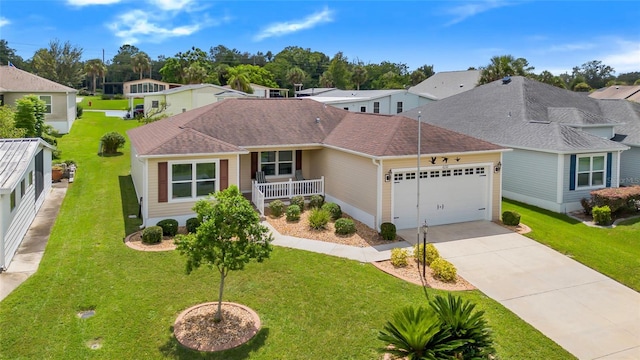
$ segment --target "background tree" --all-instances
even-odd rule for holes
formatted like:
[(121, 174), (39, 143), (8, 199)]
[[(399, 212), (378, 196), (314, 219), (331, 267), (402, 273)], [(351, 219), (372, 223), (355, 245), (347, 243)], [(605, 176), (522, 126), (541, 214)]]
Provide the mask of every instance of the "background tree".
[(241, 91), (248, 93), (253, 93), (250, 83), (249, 75), (244, 68), (237, 67), (233, 67), (235, 68), (230, 68), (228, 72), (229, 76), (228, 80), (228, 84), (231, 88), (236, 90)]
[(0, 106), (0, 138), (21, 138), (25, 137), (26, 131), (24, 128), (16, 128), (15, 123), (15, 111), (7, 106)]
[(243, 65), (237, 65), (234, 69), (240, 73), (246, 74), (248, 78), (250, 83), (256, 84), (260, 85), (275, 88), (279, 86), (274, 80), (274, 75), (270, 72), (264, 68), (256, 65), (251, 65), (245, 64)]
[(122, 82), (134, 80), (136, 73), (133, 69), (132, 62), (133, 57), (141, 51), (136, 46), (125, 44), (119, 48), (118, 52), (107, 66), (107, 76), (106, 81), (111, 82)]
[(635, 84), (634, 83), (638, 80), (640, 80), (640, 72), (631, 72), (627, 73), (623, 73), (618, 75), (616, 79), (619, 81), (624, 82), (629, 85)]
[(206, 70), (201, 64), (196, 62), (191, 64), (185, 70), (184, 68), (184, 73), (182, 81), (187, 84), (199, 84), (204, 82), (208, 75)]
[(68, 41), (63, 44), (58, 40), (54, 40), (49, 43), (49, 48), (43, 48), (36, 51), (32, 59), (32, 66), (36, 73), (40, 76), (64, 85), (77, 88), (82, 82), (84, 76), (83, 67), (81, 60), (83, 49), (78, 47), (72, 46)]
[[(362, 88), (367, 89), (401, 88), (405, 85), (410, 83), (408, 67), (405, 63), (393, 63), (386, 61), (384, 61), (379, 64), (369, 64), (365, 65), (368, 75), (369, 80), (362, 85)], [(391, 80), (396, 85), (390, 83)]]
[(351, 80), (356, 86), (356, 90), (360, 90), (360, 86), (367, 81), (368, 77), (368, 73), (366, 68), (361, 64), (356, 64), (353, 68)]
[(500, 56), (495, 56), (491, 58), (489, 65), (481, 68), (481, 74), (479, 84), (480, 85), (492, 82), (503, 78), (507, 76), (519, 76), (532, 77), (533, 73), (534, 67), (530, 66), (527, 60), (523, 58), (515, 58), (511, 55), (504, 55)]
[(349, 89), (351, 86), (351, 74), (349, 70), (348, 61), (347, 57), (344, 56), (342, 52), (339, 52), (334, 55), (326, 71), (330, 76), (332, 80), (335, 87), (339, 89)]
[(296, 88), (296, 84), (301, 84), (301, 87), (304, 82), (306, 77), (306, 73), (301, 69), (299, 67), (295, 66), (287, 71), (286, 75), (287, 83), (293, 86), (294, 93), (294, 97), (296, 96), (296, 92), (300, 89)]
[(135, 72), (139, 73), (139, 79), (143, 79), (143, 72), (150, 71), (151, 69), (151, 61), (149, 57), (146, 53), (141, 51), (133, 56), (131, 60), (132, 70)]
[(187, 257), (186, 270), (188, 274), (203, 265), (218, 271), (220, 276), (218, 299), (218, 309), (213, 319), (217, 322), (223, 320), (221, 309), (225, 280), (230, 271), (242, 270), (246, 264), (253, 260), (261, 262), (270, 256), (272, 238), (267, 228), (260, 224), (260, 219), (250, 203), (240, 192), (236, 186), (232, 185), (227, 189), (214, 194), (215, 201), (199, 200), (194, 208), (201, 223), (195, 234), (179, 235), (176, 240), (177, 250), (183, 255)]
[(558, 76), (554, 76), (553, 74), (548, 71), (544, 70), (540, 74), (536, 76), (536, 80), (551, 85), (561, 88), (566, 89), (566, 86), (563, 80), (563, 79)]
[(35, 95), (26, 95), (16, 101), (15, 123), (15, 127), (18, 128), (24, 129), (25, 132), (24, 137), (41, 137), (44, 130), (44, 123), (46, 104)]
[(606, 83), (610, 80), (614, 80), (616, 78), (613, 75), (615, 72), (613, 68), (597, 60), (594, 60), (583, 64), (579, 67), (574, 67), (573, 70), (574, 76), (582, 76), (587, 84), (592, 88), (596, 89), (604, 87)]
[(5, 39), (0, 39), (0, 65), (6, 65), (10, 62), (16, 67), (22, 70), (29, 71), (31, 70), (26, 66), (26, 63), (21, 56), (17, 55), (15, 49), (9, 47), (8, 43)]
[(92, 78), (92, 93), (95, 94), (96, 92), (97, 76), (101, 77), (105, 75), (107, 69), (102, 60), (98, 59), (91, 59), (86, 62), (84, 68), (85, 73)]

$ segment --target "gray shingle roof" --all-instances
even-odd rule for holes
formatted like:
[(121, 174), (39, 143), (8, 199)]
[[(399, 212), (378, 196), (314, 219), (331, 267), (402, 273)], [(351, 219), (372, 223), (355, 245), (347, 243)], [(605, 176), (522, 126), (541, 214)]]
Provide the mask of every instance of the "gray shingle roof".
[[(415, 154), (417, 141), (417, 121), (404, 117), (350, 112), (307, 99), (226, 99), (219, 102), (189, 111), (127, 131), (137, 154), (143, 156), (234, 152), (243, 153), (254, 147), (308, 145), (312, 144), (333, 146), (373, 156), (399, 156)], [(502, 147), (445, 129), (422, 123), (422, 153), (446, 153), (470, 151), (502, 150)]]
[(77, 92), (77, 90), (57, 83), (11, 66), (0, 66), (0, 89), (4, 92), (30, 92), (37, 93), (44, 92), (49, 93), (60, 92), (64, 93)]
[(410, 88), (409, 87), (409, 92), (420, 94), (429, 94), (437, 99), (441, 99), (470, 90), (477, 86), (480, 76), (481, 70), (468, 70), (466, 71), (457, 71), (441, 72), (437, 73), (418, 84)]
[(419, 110), (422, 120), (429, 123), (508, 147), (524, 148), (563, 153), (575, 152), (624, 150), (626, 146), (587, 133), (575, 128), (585, 126), (609, 126), (627, 120), (618, 116), (614, 116), (614, 112), (602, 106), (599, 100), (522, 77), (513, 77), (510, 83), (504, 84), (499, 80), (447, 98), (408, 111), (402, 114), (417, 120)]
[(596, 99), (628, 99), (635, 94), (640, 94), (640, 85), (629, 86), (617, 85), (608, 87), (602, 88), (592, 92), (589, 96)]

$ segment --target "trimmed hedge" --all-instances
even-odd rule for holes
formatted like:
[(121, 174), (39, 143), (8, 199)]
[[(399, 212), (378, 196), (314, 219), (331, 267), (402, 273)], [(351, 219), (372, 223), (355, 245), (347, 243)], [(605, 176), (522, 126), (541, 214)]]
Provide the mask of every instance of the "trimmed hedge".
[(608, 188), (591, 191), (591, 197), (594, 205), (599, 207), (608, 206), (612, 214), (618, 213), (620, 211), (637, 211), (634, 205), (634, 202), (640, 200), (640, 185), (635, 185), (633, 186), (614, 188)]
[(380, 233), (384, 240), (386, 240), (391, 241), (396, 239), (396, 228), (395, 224), (387, 222), (385, 222), (381, 224), (381, 229)]
[(521, 217), (521, 216), (518, 212), (514, 211), (504, 211), (502, 215), (502, 223), (508, 226), (515, 226), (519, 225)]
[(142, 242), (148, 244), (156, 244), (161, 242), (162, 240), (163, 229), (159, 226), (152, 226), (144, 229), (142, 233)]
[(299, 208), (300, 212), (303, 212), (305, 207), (305, 200), (303, 196), (299, 195), (298, 196), (294, 196), (290, 201), (290, 205), (297, 205)]
[(354, 221), (350, 219), (345, 218), (341, 218), (337, 220), (336, 219), (335, 225), (334, 223), (336, 233), (342, 235), (348, 235), (352, 234), (356, 232), (356, 229)]
[(395, 267), (406, 267), (408, 264), (408, 252), (406, 249), (398, 248), (393, 248), (391, 251), (391, 256), (390, 260), (391, 264)]
[(165, 219), (160, 221), (156, 224), (156, 225), (162, 228), (162, 232), (163, 236), (174, 236), (177, 234), (178, 230), (178, 221), (174, 219)]
[(322, 205), (322, 209), (327, 210), (331, 214), (332, 220), (336, 221), (342, 217), (342, 212), (340, 207), (337, 203), (327, 202)]
[(277, 218), (278, 217), (282, 216), (285, 207), (284, 203), (280, 200), (273, 200), (269, 205), (270, 212), (272, 216)]
[(287, 207), (286, 214), (286, 220), (289, 221), (298, 221), (300, 218), (301, 211), (299, 206), (297, 205), (291, 205)]
[(431, 263), (430, 267), (434, 273), (434, 277), (446, 282), (455, 282), (457, 274), (457, 271), (454, 265), (442, 258), (437, 258)]
[(196, 232), (198, 227), (200, 226), (201, 222), (198, 218), (194, 217), (195, 218), (191, 218), (187, 219), (186, 224), (187, 231), (190, 233), (194, 233)]
[(601, 207), (597, 206), (593, 207), (592, 212), (593, 219), (596, 224), (606, 226), (610, 225), (612, 222), (611, 210), (607, 205)]
[(320, 208), (322, 207), (324, 203), (324, 199), (323, 196), (319, 195), (312, 195), (310, 198), (309, 204), (310, 208)]
[[(426, 247), (427, 251), (426, 256), (426, 262), (428, 266), (436, 259), (440, 258), (439, 252), (436, 247), (432, 243), (428, 243)], [(419, 263), (423, 263), (423, 256), (424, 258), (423, 249), (423, 244), (415, 244), (413, 253), (415, 260), (419, 262)]]

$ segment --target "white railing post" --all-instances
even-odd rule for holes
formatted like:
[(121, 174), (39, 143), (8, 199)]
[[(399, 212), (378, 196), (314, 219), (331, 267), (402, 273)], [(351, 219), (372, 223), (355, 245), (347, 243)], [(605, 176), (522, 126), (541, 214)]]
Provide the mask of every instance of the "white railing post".
[(320, 186), (321, 194), (324, 198), (325, 193), (324, 190), (324, 176), (321, 176), (321, 181)]
[(291, 178), (289, 178), (288, 187), (288, 197), (290, 200), (293, 196), (293, 182)]

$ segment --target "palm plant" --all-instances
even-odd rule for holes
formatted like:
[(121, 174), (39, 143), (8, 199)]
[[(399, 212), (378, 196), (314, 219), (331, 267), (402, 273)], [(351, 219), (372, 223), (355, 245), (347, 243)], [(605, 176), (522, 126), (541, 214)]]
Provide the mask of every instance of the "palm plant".
[(135, 55), (132, 58), (131, 64), (134, 72), (139, 72), (139, 78), (142, 79), (143, 77), (143, 72), (150, 70), (151, 62), (149, 57), (145, 52), (140, 52)]
[(252, 89), (250, 85), (249, 75), (244, 71), (236, 67), (228, 68), (228, 84), (231, 88), (236, 90), (241, 91), (248, 93), (252, 93)]
[(531, 76), (534, 68), (530, 66), (527, 60), (523, 58), (516, 59), (511, 55), (504, 55), (500, 56), (491, 57), (490, 64), (482, 68), (479, 84), (485, 84), (505, 77), (506, 76)]
[(485, 359), (494, 353), (492, 336), (490, 330), (484, 317), (484, 311), (474, 311), (476, 305), (467, 300), (462, 300), (459, 296), (455, 296), (448, 294), (447, 298), (440, 296), (436, 296), (430, 303), (430, 305), (437, 315), (441, 323), (442, 329), (448, 332), (450, 340), (462, 341), (463, 345), (454, 351), (455, 358), (464, 359)]
[(452, 353), (464, 344), (464, 340), (453, 339), (448, 329), (443, 329), (440, 320), (430, 308), (408, 306), (393, 315), (392, 319), (386, 323), (378, 338), (388, 345), (382, 351), (397, 357), (405, 357), (409, 360), (432, 360), (450, 358)]
[(360, 90), (360, 85), (366, 82), (368, 78), (368, 73), (365, 67), (361, 65), (358, 65), (354, 67), (352, 75), (352, 82), (357, 85), (356, 86), (356, 90)]
[(92, 77), (92, 93), (95, 94), (96, 90), (96, 76), (102, 76), (106, 73), (107, 69), (102, 60), (98, 59), (92, 59), (85, 62), (84, 70), (87, 75)]
[(306, 78), (306, 74), (303, 70), (298, 67), (293, 67), (287, 71), (286, 76), (287, 82), (293, 85), (294, 87), (294, 95), (297, 90), (297, 84), (302, 84)]

